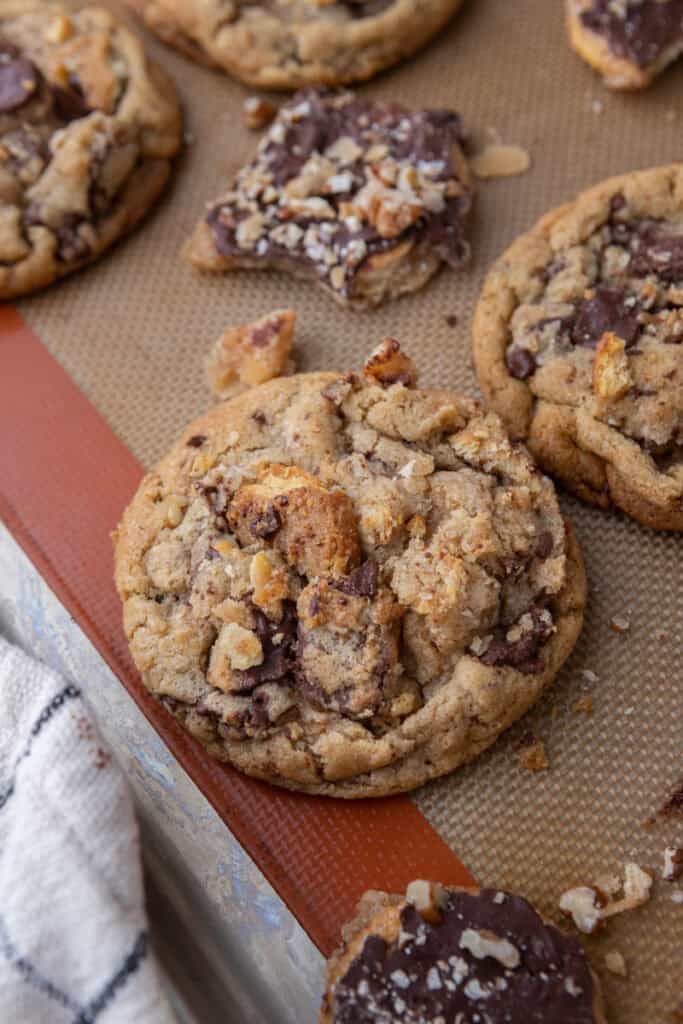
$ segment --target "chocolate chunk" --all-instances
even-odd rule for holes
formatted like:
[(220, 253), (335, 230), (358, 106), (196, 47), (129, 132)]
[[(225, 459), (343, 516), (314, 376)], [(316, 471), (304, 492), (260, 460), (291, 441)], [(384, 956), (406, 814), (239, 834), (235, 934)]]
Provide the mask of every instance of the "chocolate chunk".
[[(593, 1021), (594, 984), (586, 959), (578, 941), (543, 921), (531, 905), (520, 897), (485, 889), (479, 893), (449, 892), (438, 921), (427, 922), (413, 905), (407, 904), (400, 912), (401, 941), (388, 942), (376, 935), (367, 936), (361, 951), (335, 985), (331, 997), (334, 1024), (369, 1024), (373, 1021), (473, 1021), (486, 1019), (491, 1024), (528, 1024), (532, 1019), (560, 1024), (575, 1024)], [(476, 957), (461, 939), (467, 930), (498, 938), (519, 953), (519, 965), (509, 970), (493, 956)]]
[[(251, 609), (255, 622), (255, 631), (261, 643), (263, 654), (263, 660), (260, 664), (234, 674), (240, 682), (240, 692), (246, 692), (265, 682), (281, 682), (290, 680), (295, 664), (295, 654), (294, 650), (297, 633), (298, 619), (296, 613), (296, 605), (291, 601), (283, 601), (283, 616), (279, 622), (268, 619), (262, 611), (252, 604)], [(273, 638), (280, 635), (280, 642), (276, 644)]]
[(331, 585), (336, 589), (349, 595), (370, 598), (376, 595), (378, 586), (379, 568), (377, 563), (370, 559), (344, 577), (337, 578), (331, 581)]
[(64, 88), (57, 86), (52, 87), (54, 109), (57, 116), (63, 121), (68, 123), (86, 116), (90, 113), (91, 109), (87, 102), (80, 81), (72, 74), (68, 75), (68, 86)]
[(633, 234), (631, 241), (632, 258), (630, 268), (635, 275), (642, 276), (652, 274), (669, 283), (683, 281), (683, 235), (669, 234), (663, 232), (656, 226), (648, 226)]
[(207, 439), (207, 435), (195, 435), (191, 436), (185, 444), (190, 447), (197, 448), (201, 447)]
[(605, 37), (612, 52), (619, 57), (628, 59), (642, 68), (656, 61), (678, 39), (683, 38), (683, 0), (627, 0), (623, 11), (611, 0), (593, 0), (592, 8), (581, 13), (581, 20), (587, 28)]
[(552, 623), (541, 617), (542, 608), (533, 605), (528, 612), (532, 619), (532, 627), (523, 633), (517, 641), (507, 641), (506, 635), (510, 627), (499, 627), (481, 659), (484, 664), (497, 667), (506, 666), (512, 667), (525, 674), (540, 674), (545, 668), (544, 662), (539, 656), (539, 651), (552, 634)]
[(536, 364), (534, 356), (528, 349), (518, 346), (513, 346), (506, 352), (506, 364), (512, 376), (518, 379), (523, 380), (531, 376), (536, 371)]
[(270, 503), (264, 511), (258, 514), (248, 522), (248, 527), (250, 532), (254, 537), (261, 538), (266, 538), (271, 536), (279, 530), (282, 524), (279, 514), (273, 503)]
[(639, 308), (637, 303), (619, 290), (602, 287), (598, 287), (593, 298), (585, 299), (578, 304), (576, 317), (571, 332), (571, 340), (574, 345), (595, 348), (605, 332), (612, 332), (625, 341), (627, 347), (635, 342), (640, 330), (638, 320)]
[(457, 326), (458, 322), (458, 316), (455, 314), (450, 314), (445, 316), (445, 321), (448, 326), (453, 328)]
[(547, 558), (553, 550), (554, 544), (552, 534), (547, 530), (541, 532), (537, 540), (535, 552), (536, 556), (540, 558)]
[(29, 61), (20, 57), (8, 58), (8, 54), (4, 53), (0, 57), (0, 112), (6, 113), (20, 108), (36, 93), (40, 85), (41, 79), (40, 71)]

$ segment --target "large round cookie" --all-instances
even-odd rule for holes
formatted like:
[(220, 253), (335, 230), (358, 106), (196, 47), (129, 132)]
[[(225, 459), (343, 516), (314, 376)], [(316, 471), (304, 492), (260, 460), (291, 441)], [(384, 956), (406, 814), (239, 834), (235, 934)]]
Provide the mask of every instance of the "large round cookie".
[(405, 897), (377, 892), (367, 892), (358, 905), (356, 918), (343, 928), (343, 945), (328, 961), (327, 984), (320, 1016), (321, 1024), (420, 1024), (427, 1021), (465, 1024), (606, 1024), (600, 985), (578, 941), (544, 920), (523, 897), (494, 889), (447, 889), (419, 880), (410, 884)]
[(315, 793), (347, 797), (374, 796), (412, 788), (476, 756), (531, 705), (570, 653), (581, 627), (586, 585), (578, 546), (561, 516), (552, 483), (539, 473), (523, 447), (510, 445), (497, 416), (453, 392), (416, 390), (412, 364), (388, 341), (372, 356), (362, 375), (315, 373), (269, 382), (215, 408), (188, 428), (177, 446), (143, 481), (116, 535), (116, 580), (133, 657), (147, 685), (214, 756), (270, 782)]
[(574, 202), (549, 213), (529, 233), (518, 239), (494, 266), (484, 285), (474, 321), (474, 358), (482, 390), (515, 437), (524, 439), (543, 467), (587, 501), (605, 507), (615, 504), (646, 526), (683, 531), (683, 164), (614, 177), (581, 194)]
[(462, 4), (463, 0), (268, 0), (258, 3), (234, 0), (126, 0), (161, 38), (197, 59), (219, 66), (247, 83), (265, 89), (295, 89), (308, 84), (344, 84), (365, 79), (413, 54), (441, 29)]
[(683, 52), (683, 0), (572, 0), (566, 0), (568, 34), (572, 46), (583, 59), (600, 73), (610, 88), (621, 90), (636, 90), (648, 87), (658, 75)]
[(87, 7), (76, 13), (60, 5), (19, 0), (0, 0), (0, 298), (7, 299), (39, 288), (93, 260), (140, 219), (160, 193), (168, 177), (171, 159), (179, 148), (181, 127), (179, 107), (173, 86), (159, 67), (147, 59), (139, 40), (103, 8)]

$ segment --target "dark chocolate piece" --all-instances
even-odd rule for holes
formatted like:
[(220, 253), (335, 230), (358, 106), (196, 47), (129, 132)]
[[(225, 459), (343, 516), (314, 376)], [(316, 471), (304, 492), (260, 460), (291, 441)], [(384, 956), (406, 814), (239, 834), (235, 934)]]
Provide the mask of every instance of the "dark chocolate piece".
[(616, 56), (630, 60), (641, 69), (655, 62), (678, 40), (683, 39), (683, 0), (627, 0), (625, 14), (620, 14), (611, 0), (593, 0), (592, 8), (581, 13), (581, 21), (588, 29), (605, 37), (611, 50)]
[[(436, 923), (427, 923), (413, 905), (408, 904), (400, 911), (401, 940), (389, 943), (379, 936), (368, 936), (360, 953), (334, 987), (331, 1000), (333, 1024), (389, 1024), (443, 1020), (448, 1024), (470, 1024), (477, 1021), (501, 1024), (594, 1024), (594, 985), (587, 961), (578, 941), (545, 922), (524, 898), (491, 890), (482, 890), (478, 895), (459, 891), (449, 893)], [(516, 967), (507, 967), (494, 956), (476, 957), (470, 949), (473, 932), (509, 943), (520, 959)]]

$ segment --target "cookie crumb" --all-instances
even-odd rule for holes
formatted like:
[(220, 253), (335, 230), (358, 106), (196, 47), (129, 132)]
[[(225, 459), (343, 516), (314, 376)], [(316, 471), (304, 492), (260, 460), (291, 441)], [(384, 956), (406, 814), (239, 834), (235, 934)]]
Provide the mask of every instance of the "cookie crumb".
[(449, 314), (444, 317), (447, 326), (452, 328), (456, 327), (458, 323), (458, 316), (455, 314)]
[(611, 617), (609, 624), (611, 630), (620, 634), (627, 632), (630, 628), (630, 620), (620, 616)]
[(676, 789), (669, 799), (661, 806), (657, 812), (657, 817), (669, 818), (675, 816), (683, 816), (683, 778), (678, 784)]
[(534, 773), (547, 770), (550, 766), (543, 741), (530, 734), (525, 739), (521, 748), (518, 753), (520, 765), (527, 770)]
[(212, 393), (221, 400), (233, 397), (249, 388), (286, 374), (289, 368), (289, 360), (294, 334), (296, 315), (293, 310), (286, 309), (273, 312), (253, 323), (228, 328), (212, 349), (206, 365), (207, 382)]
[(597, 99), (592, 101), (591, 105), (591, 109), (593, 113), (597, 115), (601, 115), (604, 111), (604, 104), (602, 100)]
[(277, 113), (277, 108), (274, 104), (262, 97), (253, 95), (246, 98), (243, 104), (242, 111), (242, 118), (243, 122), (247, 128), (253, 131), (258, 131), (268, 126), (273, 120)]
[(572, 710), (576, 713), (583, 713), (589, 715), (593, 714), (594, 706), (593, 698), (589, 696), (585, 696), (578, 699), (572, 706)]
[(605, 967), (612, 973), (623, 977), (627, 977), (627, 968), (625, 960), (622, 954), (617, 951), (610, 951), (605, 956)]
[(683, 890), (678, 889), (671, 893), (671, 901), (679, 905), (683, 905)]
[(364, 376), (374, 382), (386, 387), (399, 383), (409, 387), (415, 387), (417, 383), (417, 369), (413, 361), (401, 351), (401, 347), (398, 341), (388, 338), (373, 350), (364, 365), (363, 372)]
[(667, 847), (663, 852), (664, 866), (662, 872), (663, 879), (670, 881), (677, 881), (683, 874), (683, 848)]
[(616, 914), (635, 909), (649, 900), (653, 877), (634, 862), (627, 862), (624, 866), (624, 877), (619, 886), (621, 893), (620, 898), (614, 898), (619, 890), (607, 893), (596, 884), (588, 886), (582, 885), (565, 891), (560, 898), (559, 907), (566, 914), (572, 918), (577, 928), (586, 934), (592, 934), (601, 926), (606, 919)]
[(582, 676), (586, 683), (594, 684), (600, 680), (597, 674), (591, 670), (585, 668), (582, 672)]
[(471, 168), (475, 176), (481, 179), (486, 179), (521, 175), (531, 167), (531, 159), (529, 153), (523, 148), (517, 145), (498, 143), (490, 143), (483, 150), (471, 159)]

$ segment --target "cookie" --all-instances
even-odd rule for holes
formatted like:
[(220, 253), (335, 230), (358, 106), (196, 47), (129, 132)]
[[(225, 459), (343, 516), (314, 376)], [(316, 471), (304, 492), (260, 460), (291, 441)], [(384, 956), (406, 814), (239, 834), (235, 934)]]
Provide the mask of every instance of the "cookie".
[(311, 373), (270, 381), (220, 405), (191, 425), (157, 470), (144, 479), (116, 535), (116, 582), (124, 607), (124, 625), (134, 659), (148, 687), (213, 756), (269, 782), (314, 793), (346, 797), (376, 796), (410, 789), (475, 757), (533, 703), (570, 653), (581, 627), (586, 587), (578, 545), (561, 516), (552, 483), (540, 474), (524, 448), (510, 444), (498, 417), (473, 400), (445, 390), (419, 390), (415, 385), (415, 368), (396, 343), (388, 340), (372, 355), (361, 374)]
[(92, 261), (139, 221), (159, 195), (169, 175), (171, 159), (180, 146), (180, 111), (173, 86), (161, 69), (147, 58), (139, 40), (104, 8), (87, 7), (75, 13), (60, 5), (18, 0), (0, 0), (0, 298), (9, 299), (42, 287)]
[(200, 269), (214, 271), (273, 268), (315, 279), (342, 304), (358, 307), (371, 306), (422, 287), (444, 262), (457, 267), (470, 255), (464, 230), (473, 197), (470, 173), (461, 149), (462, 129), (458, 115), (442, 110), (411, 112), (398, 105), (371, 101), (347, 92), (310, 89), (297, 94), (280, 112), (260, 142), (255, 158), (241, 170), (230, 191), (210, 206), (184, 251), (187, 258)]
[(645, 525), (664, 530), (683, 530), (683, 165), (676, 165), (614, 177), (581, 194), (574, 202), (551, 212), (507, 251), (488, 275), (477, 307), (474, 324), (474, 358), (480, 384), (490, 404), (502, 416), (513, 436), (525, 441), (542, 466), (583, 499), (604, 508), (614, 505)]
[(600, 985), (578, 941), (543, 919), (529, 902), (519, 896), (495, 889), (444, 888), (420, 880), (410, 884), (405, 897), (370, 891), (361, 899), (355, 919), (343, 930), (344, 944), (328, 961), (327, 984), (320, 1016), (321, 1024), (404, 1024), (429, 1022), (507, 1024), (606, 1024)]
[(236, 2), (228, 4), (225, 0), (128, 0), (129, 4), (162, 39), (194, 58), (222, 68), (246, 83), (266, 89), (295, 89), (312, 84), (339, 85), (364, 80), (404, 59), (425, 45), (448, 21), (462, 5), (462, 0), (292, 0), (277, 4)]
[(603, 76), (606, 84), (611, 88), (621, 90), (635, 90), (645, 88), (671, 63), (683, 52), (683, 0), (583, 0), (566, 0), (568, 32), (571, 44), (577, 53)]

